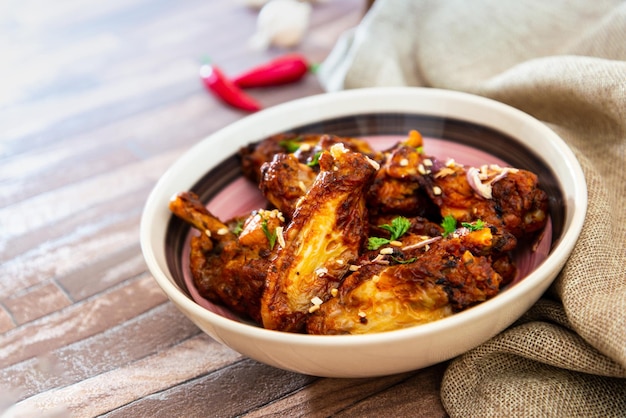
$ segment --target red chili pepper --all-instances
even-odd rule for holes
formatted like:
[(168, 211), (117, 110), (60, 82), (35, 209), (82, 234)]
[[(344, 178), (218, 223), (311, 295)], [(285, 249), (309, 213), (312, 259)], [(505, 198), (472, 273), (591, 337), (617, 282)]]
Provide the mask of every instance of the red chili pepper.
[(220, 69), (216, 65), (203, 64), (200, 69), (200, 76), (206, 88), (226, 103), (234, 107), (251, 112), (257, 111), (261, 109), (261, 105), (255, 100), (244, 92), (224, 75)]
[(300, 80), (308, 73), (311, 68), (308, 62), (303, 56), (294, 53), (282, 56), (253, 68), (233, 78), (232, 80), (234, 84), (242, 88), (275, 86), (294, 82)]

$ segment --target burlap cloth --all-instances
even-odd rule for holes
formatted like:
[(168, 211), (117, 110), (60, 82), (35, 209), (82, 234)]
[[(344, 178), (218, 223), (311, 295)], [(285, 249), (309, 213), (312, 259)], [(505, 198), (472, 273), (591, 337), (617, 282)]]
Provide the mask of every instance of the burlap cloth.
[(490, 416), (626, 416), (626, 8), (626, 2), (602, 0), (524, 0), (520, 1), (486, 0), (377, 0), (357, 28), (343, 35), (319, 71), (320, 82), (329, 91), (362, 87), (411, 85), (459, 90), (485, 96), (521, 109), (547, 124), (570, 145), (582, 165), (588, 186), (589, 206), (585, 225), (571, 257), (549, 291), (521, 320), (493, 339), (451, 362), (442, 381), (441, 399), (449, 415), (463, 417)]

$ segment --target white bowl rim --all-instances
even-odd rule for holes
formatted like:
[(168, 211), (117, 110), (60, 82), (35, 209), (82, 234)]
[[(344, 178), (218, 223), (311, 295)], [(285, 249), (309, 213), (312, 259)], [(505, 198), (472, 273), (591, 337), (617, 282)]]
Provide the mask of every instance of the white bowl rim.
[[(420, 87), (379, 87), (348, 90), (311, 96), (278, 105), (245, 117), (208, 136), (190, 149), (177, 160), (159, 180), (148, 197), (141, 219), (140, 232), (140, 241), (145, 260), (156, 282), (173, 301), (199, 317), (205, 318), (217, 327), (226, 329), (261, 340), (278, 342), (295, 346), (326, 346), (351, 347), (374, 343), (385, 343), (407, 341), (419, 336), (435, 335), (463, 325), (469, 325), (478, 318), (496, 311), (529, 292), (544, 280), (542, 276), (545, 270), (561, 269), (576, 243), (586, 216), (587, 202), (587, 192), (585, 178), (581, 167), (572, 151), (556, 133), (537, 119), (509, 105), (484, 97), (462, 92)], [(489, 300), (469, 309), (430, 323), (387, 332), (358, 335), (314, 335), (289, 333), (265, 329), (227, 318), (202, 307), (181, 291), (161, 269), (152, 247), (156, 204), (163, 204), (162, 190), (166, 182), (191, 160), (201, 144), (228, 135), (231, 130), (242, 130), (260, 123), (263, 118), (279, 118), (285, 114), (296, 115), (298, 109), (322, 109), (329, 103), (335, 101), (349, 101), (352, 106), (342, 114), (334, 113), (327, 118), (366, 113), (401, 112), (410, 113), (406, 100), (439, 100), (471, 104), (509, 115), (524, 124), (530, 125), (550, 139), (550, 144), (563, 156), (574, 183), (578, 186), (567, 209), (572, 212), (565, 216), (570, 226), (564, 230), (563, 235), (542, 265), (510, 289)], [(384, 109), (371, 106), (371, 99), (392, 98), (397, 100), (398, 106), (386, 105)], [(298, 126), (318, 119), (310, 115), (301, 121), (290, 118), (285, 126)], [(444, 116), (439, 111), (431, 115)], [(427, 111), (420, 110), (419, 114), (427, 114)], [(284, 131), (279, 128), (275, 133)], [(485, 125), (484, 121), (478, 123)]]

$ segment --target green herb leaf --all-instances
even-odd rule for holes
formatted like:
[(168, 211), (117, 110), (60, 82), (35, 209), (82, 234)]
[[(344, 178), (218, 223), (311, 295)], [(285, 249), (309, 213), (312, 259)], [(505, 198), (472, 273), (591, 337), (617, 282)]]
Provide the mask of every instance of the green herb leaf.
[(444, 231), (443, 232), (443, 237), (447, 237), (449, 234), (453, 233), (456, 229), (456, 220), (452, 215), (448, 215), (443, 218), (441, 225)]
[(392, 219), (391, 225), (387, 224), (380, 225), (379, 227), (386, 230), (390, 232), (391, 236), (390, 241), (396, 240), (407, 232), (411, 225), (409, 220), (404, 217), (400, 216)]
[(468, 223), (464, 222), (461, 225), (466, 228), (467, 228), (471, 231), (475, 231), (483, 229), (485, 225), (483, 221), (479, 219), (479, 220), (476, 221), (472, 223)]
[(390, 232), (390, 239), (378, 237), (370, 237), (368, 240), (368, 250), (375, 250), (384, 245), (396, 240), (406, 233), (410, 227), (410, 221), (404, 217), (400, 216), (393, 219), (390, 224), (383, 224), (378, 226)]
[(275, 230), (272, 232), (269, 231), (267, 219), (263, 219), (263, 221), (261, 225), (262, 230), (266, 236), (270, 245), (270, 250), (272, 250), (275, 244), (277, 239), (277, 235)]
[(297, 151), (300, 148), (301, 144), (299, 141), (301, 140), (301, 137), (300, 137), (290, 140), (284, 140), (279, 142), (279, 145), (283, 148), (289, 153), (293, 153)]
[(414, 262), (418, 259), (415, 257), (414, 257), (405, 260), (396, 258), (397, 257), (392, 257), (393, 261), (400, 264), (409, 264)]
[(239, 236), (243, 230), (243, 226), (244, 222), (241, 220), (237, 220), (236, 223), (232, 229), (232, 231), (235, 235)]
[(390, 241), (389, 239), (378, 237), (372, 237), (368, 238), (368, 247), (367, 245), (368, 250), (376, 250), (381, 247), (381, 246), (389, 243)]
[(315, 153), (311, 161), (306, 164), (310, 167), (313, 167), (319, 164), (319, 159), (322, 153), (322, 151), (319, 151)]

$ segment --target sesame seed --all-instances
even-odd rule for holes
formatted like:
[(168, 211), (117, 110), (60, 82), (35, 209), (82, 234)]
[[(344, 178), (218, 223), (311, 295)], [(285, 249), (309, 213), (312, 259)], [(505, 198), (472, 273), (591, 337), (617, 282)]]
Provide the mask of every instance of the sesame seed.
[(360, 267), (357, 265), (350, 265), (349, 268), (349, 270), (354, 272), (355, 271), (359, 270)]
[(387, 247), (380, 250), (380, 254), (384, 255), (388, 255), (393, 254), (393, 248)]
[(380, 279), (380, 276), (379, 275), (375, 275), (372, 277), (372, 281), (375, 283), (378, 283)]
[(364, 318), (367, 316), (365, 312), (361, 311), (359, 311), (358, 314), (359, 317)]
[(380, 168), (380, 164), (377, 162), (366, 156), (366, 158), (368, 162), (375, 170), (379, 170)]
[(324, 267), (322, 267), (317, 269), (316, 268), (315, 272), (317, 276), (321, 276), (327, 273), (328, 273), (328, 269)]
[(211, 237), (211, 231), (208, 229), (207, 229), (204, 231), (207, 236), (210, 237)]
[(333, 288), (332, 290), (331, 288), (331, 295), (332, 297), (336, 297), (338, 294), (338, 290), (337, 288)]
[(222, 236), (228, 234), (229, 231), (228, 228), (224, 227), (225, 228), (220, 228), (217, 232), (218, 235)]
[(400, 160), (399, 165), (403, 167), (405, 167), (409, 165), (409, 163), (408, 159), (404, 158)]
[(306, 192), (307, 191), (306, 186), (303, 181), (299, 181), (298, 185), (300, 189), (304, 192)]
[(433, 163), (431, 159), (427, 158), (423, 160), (423, 162), (425, 166), (429, 166), (429, 167), (433, 165)]
[(323, 302), (323, 300), (317, 296), (315, 296), (315, 297), (311, 299), (311, 303), (315, 305), (321, 305)]
[(442, 193), (442, 189), (440, 187), (436, 186), (434, 186), (433, 189), (433, 194), (436, 195), (441, 195)]
[(339, 265), (344, 265), (344, 260), (342, 259), (338, 259), (334, 261)]
[(320, 309), (320, 305), (312, 305), (308, 310), (309, 313), (313, 313)]
[(283, 227), (281, 226), (277, 227), (276, 226), (275, 233), (276, 231), (277, 240), (279, 244), (282, 248), (285, 248), (286, 246), (283, 233)]
[(423, 175), (427, 174), (426, 173), (426, 171), (424, 165), (420, 163), (418, 166), (418, 172)]
[(400, 247), (403, 245), (402, 242), (395, 240), (394, 241), (390, 241), (389, 243), (391, 246)]
[(305, 152), (310, 150), (311, 149), (311, 145), (307, 143), (303, 143), (299, 148), (301, 151)]

